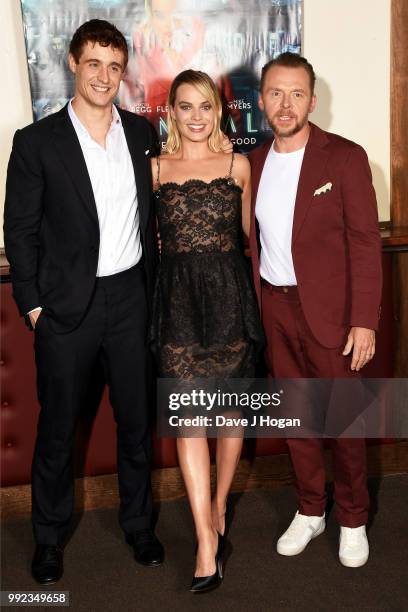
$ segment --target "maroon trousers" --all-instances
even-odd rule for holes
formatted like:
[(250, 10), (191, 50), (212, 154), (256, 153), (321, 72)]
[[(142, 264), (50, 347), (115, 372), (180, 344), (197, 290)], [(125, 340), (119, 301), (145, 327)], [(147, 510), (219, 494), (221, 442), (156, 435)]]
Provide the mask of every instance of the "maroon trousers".
[[(357, 376), (350, 369), (351, 358), (342, 356), (344, 345), (334, 349), (325, 348), (316, 341), (305, 319), (296, 287), (276, 288), (263, 281), (262, 288), (262, 318), (267, 340), (266, 361), (268, 370), (275, 378), (349, 378)], [(356, 527), (367, 524), (369, 500), (367, 488), (366, 447), (364, 439), (336, 439), (331, 439), (333, 455), (334, 481), (334, 491), (336, 506), (336, 516), (340, 525), (348, 527)], [(296, 478), (296, 486), (299, 502), (299, 513), (315, 517), (323, 515), (326, 503), (325, 486), (326, 479), (323, 444), (323, 439), (288, 439), (287, 442)]]

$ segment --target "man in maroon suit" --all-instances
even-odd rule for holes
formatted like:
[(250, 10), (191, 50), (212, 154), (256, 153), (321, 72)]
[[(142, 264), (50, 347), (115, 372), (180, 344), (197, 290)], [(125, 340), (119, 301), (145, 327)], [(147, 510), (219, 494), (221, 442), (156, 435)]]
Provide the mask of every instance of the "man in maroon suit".
[[(307, 120), (316, 105), (314, 70), (306, 59), (291, 53), (285, 53), (263, 66), (259, 104), (276, 137), (250, 153), (253, 180), (250, 243), (255, 285), (267, 339), (266, 362), (270, 375), (280, 378), (355, 378), (361, 369), (375, 354), (375, 336), (379, 318), (382, 279), (381, 264), (381, 249), (376, 202), (367, 155), (359, 145), (339, 136), (323, 131)], [(340, 527), (340, 562), (349, 567), (359, 567), (368, 560), (369, 550), (365, 529), (369, 502), (366, 480), (366, 460), (365, 439), (332, 439), (336, 512)], [(296, 478), (299, 508), (290, 526), (278, 541), (277, 550), (282, 555), (294, 555), (302, 552), (310, 540), (325, 530), (325, 469), (322, 439), (289, 439), (288, 444)]]

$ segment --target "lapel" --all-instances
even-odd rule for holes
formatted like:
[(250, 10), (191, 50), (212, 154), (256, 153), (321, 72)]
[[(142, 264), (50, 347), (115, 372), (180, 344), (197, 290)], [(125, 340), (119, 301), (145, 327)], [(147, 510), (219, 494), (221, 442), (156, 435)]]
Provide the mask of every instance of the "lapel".
[(119, 107), (118, 111), (120, 115), (129, 151), (132, 161), (137, 191), (137, 197), (139, 212), (140, 230), (144, 232), (148, 219), (151, 189), (150, 188), (151, 183), (150, 168), (150, 158), (146, 157), (142, 142), (138, 133), (137, 124), (129, 117), (128, 113), (124, 113)]
[(301, 169), (298, 186), (295, 204), (292, 235), (292, 248), (298, 236), (313, 198), (314, 191), (319, 187), (320, 180), (325, 171), (326, 164), (329, 156), (328, 152), (324, 148), (328, 141), (325, 132), (310, 122), (311, 130), (306, 146)]
[(249, 242), (251, 254), (254, 282), (256, 294), (260, 311), (262, 310), (261, 290), (261, 286), (259, 270), (259, 259), (260, 247), (259, 228), (255, 213), (257, 195), (260, 181), (266, 158), (273, 140), (271, 138), (252, 153), (250, 153), (252, 190), (251, 193), (251, 218)]
[(251, 225), (254, 229), (256, 226), (256, 217), (255, 212), (257, 195), (260, 181), (265, 162), (267, 156), (274, 139), (270, 139), (262, 145), (254, 154), (251, 161), (251, 182), (252, 186), (251, 201)]
[(260, 180), (264, 166), (266, 158), (268, 154), (273, 141), (273, 139), (269, 139), (269, 140), (265, 142), (253, 156), (253, 162), (251, 166), (252, 195), (253, 209), (255, 212), (255, 207), (256, 201)]
[(54, 145), (63, 164), (71, 178), (73, 183), (80, 198), (93, 219), (98, 223), (97, 211), (92, 186), (80, 144), (68, 113), (67, 104), (62, 110), (57, 113), (55, 117), (56, 121), (54, 127)]

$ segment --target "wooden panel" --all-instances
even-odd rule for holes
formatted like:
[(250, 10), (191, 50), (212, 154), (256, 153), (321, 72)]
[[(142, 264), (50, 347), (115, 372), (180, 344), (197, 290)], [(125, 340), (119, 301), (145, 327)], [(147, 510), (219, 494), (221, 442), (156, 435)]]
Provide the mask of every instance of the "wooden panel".
[(394, 297), (393, 301), (394, 305), (394, 317), (396, 322), (394, 343), (395, 349), (395, 362), (394, 376), (400, 378), (408, 378), (408, 252), (393, 253), (393, 275)]
[[(239, 492), (260, 488), (273, 488), (293, 484), (293, 472), (288, 454), (258, 457), (253, 460), (242, 459), (239, 463), (233, 484), (232, 491)], [(76, 511), (90, 510), (100, 508), (113, 508), (118, 506), (118, 492), (116, 475), (88, 477), (76, 480), (75, 507)], [(402, 440), (393, 443), (369, 446), (367, 450), (368, 456), (368, 472), (370, 477), (378, 477), (391, 474), (408, 473), (408, 441)], [(155, 501), (170, 501), (186, 495), (179, 467), (154, 470), (152, 474), (152, 484)], [(31, 512), (31, 489), (29, 485), (13, 487), (6, 487), (1, 490), (2, 520), (13, 519), (26, 516)], [(326, 459), (329, 482), (332, 478), (332, 472), (330, 456), (330, 451), (326, 451)], [(212, 483), (215, 477), (215, 469), (212, 465)]]
[(6, 259), (4, 248), (0, 248), (0, 272), (1, 276), (5, 276), (9, 275), (9, 264), (7, 258)]
[[(397, 229), (403, 226), (408, 226), (408, 79), (408, 2), (404, 0), (391, 0), (391, 173), (391, 218), (392, 226)], [(408, 253), (394, 253), (394, 296), (396, 327), (395, 334), (396, 338), (395, 375), (401, 377), (408, 377)], [(403, 245), (400, 239), (399, 246)]]
[(391, 17), (391, 176), (391, 220), (393, 226), (408, 226), (408, 220), (408, 100), (408, 2), (404, 0), (392, 0), (391, 5), (392, 12)]
[(408, 250), (408, 226), (404, 226), (396, 227), (388, 226), (384, 228), (380, 226), (380, 232), (382, 240), (382, 244), (383, 248), (392, 247), (402, 247), (406, 246)]

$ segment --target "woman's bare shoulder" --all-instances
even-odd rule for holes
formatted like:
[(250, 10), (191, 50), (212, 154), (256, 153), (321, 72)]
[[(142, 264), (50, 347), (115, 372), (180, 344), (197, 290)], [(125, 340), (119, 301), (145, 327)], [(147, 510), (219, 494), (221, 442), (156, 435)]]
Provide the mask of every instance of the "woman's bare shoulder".
[(250, 164), (247, 157), (245, 155), (238, 153), (234, 153), (234, 164), (237, 168), (241, 168), (244, 170), (250, 169)]
[(152, 167), (157, 167), (158, 163), (161, 166), (165, 166), (172, 163), (174, 160), (175, 156), (167, 154), (168, 153), (163, 152), (158, 156), (151, 157), (150, 159)]
[(156, 164), (158, 159), (161, 165), (169, 165), (177, 161), (179, 156), (174, 154), (169, 154), (165, 152), (162, 152), (159, 157), (153, 158)]
[(239, 153), (234, 153), (234, 160), (232, 172), (235, 176), (239, 177), (245, 184), (249, 179), (251, 170), (249, 162), (247, 158), (243, 155)]

